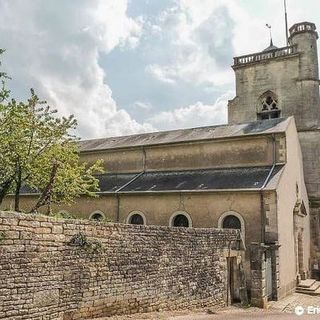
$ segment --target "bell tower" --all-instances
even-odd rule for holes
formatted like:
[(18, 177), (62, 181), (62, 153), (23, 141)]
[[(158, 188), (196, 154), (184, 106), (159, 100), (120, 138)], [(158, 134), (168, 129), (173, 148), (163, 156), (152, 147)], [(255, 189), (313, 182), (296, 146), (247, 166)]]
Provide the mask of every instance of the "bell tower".
[(228, 103), (228, 117), (231, 124), (282, 117), (294, 116), (298, 131), (303, 157), (305, 181), (307, 187), (311, 210), (311, 238), (313, 245), (313, 259), (312, 266), (314, 270), (318, 269), (318, 273), (320, 277), (320, 107), (319, 84), (319, 73), (317, 44), (318, 34), (314, 23), (302, 22), (293, 25), (289, 30), (288, 46), (280, 48), (271, 45), (264, 51), (234, 58), (233, 68), (235, 73), (236, 85), (236, 97)]
[[(233, 100), (229, 101), (228, 109), (229, 123), (240, 123), (271, 118), (281, 117), (294, 116), (299, 130), (303, 130), (320, 127), (319, 73), (318, 68), (317, 42), (318, 36), (315, 24), (307, 22), (294, 24), (290, 29), (289, 45), (281, 48), (270, 46), (261, 52), (234, 58), (234, 63), (233, 67), (236, 79), (236, 96)], [(269, 106), (266, 102), (270, 102)]]

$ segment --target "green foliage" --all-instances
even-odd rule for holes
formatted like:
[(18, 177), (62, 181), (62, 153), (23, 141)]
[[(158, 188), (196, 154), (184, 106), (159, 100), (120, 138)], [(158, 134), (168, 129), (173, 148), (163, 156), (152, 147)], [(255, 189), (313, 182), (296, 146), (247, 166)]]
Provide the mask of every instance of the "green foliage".
[[(59, 219), (76, 219), (76, 217), (71, 214), (67, 212), (57, 212), (59, 213), (55, 213), (51, 215), (53, 217)], [(77, 219), (79, 219), (78, 217)]]
[(15, 193), (15, 210), (20, 211), (19, 203), (21, 187), (40, 194), (31, 211), (36, 212), (40, 207), (47, 206), (50, 214), (52, 204), (68, 204), (81, 195), (94, 196), (99, 189), (98, 181), (93, 174), (103, 172), (102, 161), (98, 161), (92, 165), (80, 162), (78, 146), (78, 139), (73, 133), (77, 126), (77, 122), (73, 116), (61, 118), (57, 116), (57, 110), (52, 109), (45, 101), (41, 101), (32, 89), (30, 97), (26, 102), (18, 102), (13, 99), (9, 99), (10, 94), (5, 85), (6, 73), (0, 73), (2, 84), (0, 96), (0, 189), (0, 204), (7, 193)]
[[(1, 69), (0, 71), (0, 81), (1, 85), (0, 90), (0, 103), (1, 103), (7, 99), (8, 99), (10, 92), (6, 87), (6, 85), (5, 80), (10, 78), (8, 76), (5, 72), (1, 72)], [(0, 56), (6, 51), (0, 48)], [(0, 62), (0, 67), (1, 65), (1, 60)]]
[(113, 223), (114, 222), (111, 218), (107, 217), (104, 218), (98, 221), (101, 223), (108, 224), (109, 223)]
[(96, 253), (102, 251), (102, 246), (101, 242), (95, 239), (91, 240), (88, 239), (86, 235), (80, 232), (72, 236), (72, 237), (69, 242), (69, 245), (76, 246), (80, 247), (87, 251), (91, 253)]

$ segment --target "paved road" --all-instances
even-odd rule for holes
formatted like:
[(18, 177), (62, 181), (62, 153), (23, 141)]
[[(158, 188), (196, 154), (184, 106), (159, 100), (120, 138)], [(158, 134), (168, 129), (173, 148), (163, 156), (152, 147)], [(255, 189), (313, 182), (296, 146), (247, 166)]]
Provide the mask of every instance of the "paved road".
[(179, 316), (175, 317), (163, 318), (161, 319), (174, 320), (225, 320), (223, 319), (230, 320), (262, 319), (273, 320), (288, 320), (295, 319), (297, 320), (320, 319), (320, 315), (308, 315), (298, 316), (294, 314), (290, 313), (274, 312), (267, 311), (263, 312), (253, 312), (250, 311), (246, 312), (228, 313), (230, 312), (223, 313), (219, 313), (214, 315), (202, 314), (193, 314), (186, 316)]
[(175, 315), (175, 313), (167, 313), (167, 312), (147, 314), (141, 314), (137, 315), (106, 318), (99, 320), (110, 320), (108, 319), (117, 320), (181, 320), (245, 320), (250, 319), (254, 320), (256, 319), (279, 320), (301, 320), (316, 319), (320, 319), (320, 315), (306, 315), (298, 316), (293, 313), (285, 313), (283, 312), (266, 310), (264, 311), (252, 309), (251, 308), (247, 311), (239, 310), (227, 310), (219, 312), (215, 314), (209, 314), (205, 312), (189, 312), (188, 314), (180, 315)]
[[(210, 314), (206, 310), (200, 311), (189, 311), (163, 312), (159, 312), (121, 316), (116, 316), (108, 318), (94, 319), (95, 320), (226, 320), (266, 319), (269, 320), (297, 320), (320, 319), (320, 296), (310, 296), (296, 293), (276, 302), (271, 302), (268, 310), (264, 310), (256, 308), (252, 308), (244, 309), (235, 307), (231, 307), (218, 311), (214, 314)], [(307, 308), (311, 306), (319, 308), (319, 315), (311, 315), (307, 314)], [(303, 308), (304, 314), (300, 316), (295, 314), (295, 308), (299, 306)]]

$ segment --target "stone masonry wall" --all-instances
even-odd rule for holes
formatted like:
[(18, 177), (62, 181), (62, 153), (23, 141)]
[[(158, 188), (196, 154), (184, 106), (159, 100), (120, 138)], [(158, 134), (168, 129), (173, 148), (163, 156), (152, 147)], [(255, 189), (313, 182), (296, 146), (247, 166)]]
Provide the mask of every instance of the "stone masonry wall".
[(148, 311), (225, 305), (227, 291), (226, 261), (225, 257), (229, 244), (237, 239), (238, 233), (232, 230), (179, 228), (148, 226), (138, 226), (118, 224), (106, 224), (83, 220), (59, 220), (43, 216), (37, 216), (0, 212), (0, 319), (14, 320), (29, 319), (58, 319), (62, 320), (83, 319), (106, 316), (114, 314), (125, 314)]

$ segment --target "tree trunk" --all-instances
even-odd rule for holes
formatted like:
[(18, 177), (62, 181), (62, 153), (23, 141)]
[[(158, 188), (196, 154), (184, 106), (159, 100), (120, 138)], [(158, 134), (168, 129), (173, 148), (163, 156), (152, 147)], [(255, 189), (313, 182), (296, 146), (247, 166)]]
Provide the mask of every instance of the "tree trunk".
[(21, 166), (19, 164), (18, 171), (18, 175), (16, 181), (15, 199), (15, 210), (16, 212), (20, 212), (20, 193), (22, 181), (21, 182), (22, 178)]
[(58, 163), (54, 163), (52, 168), (50, 178), (48, 183), (34, 207), (29, 211), (32, 212), (37, 212), (38, 209), (43, 206), (47, 204), (48, 204), (48, 199), (50, 203), (52, 190), (54, 186), (55, 180), (57, 173), (58, 167)]
[(13, 181), (13, 178), (11, 178), (9, 179), (1, 185), (0, 190), (0, 205), (1, 205), (10, 188)]

